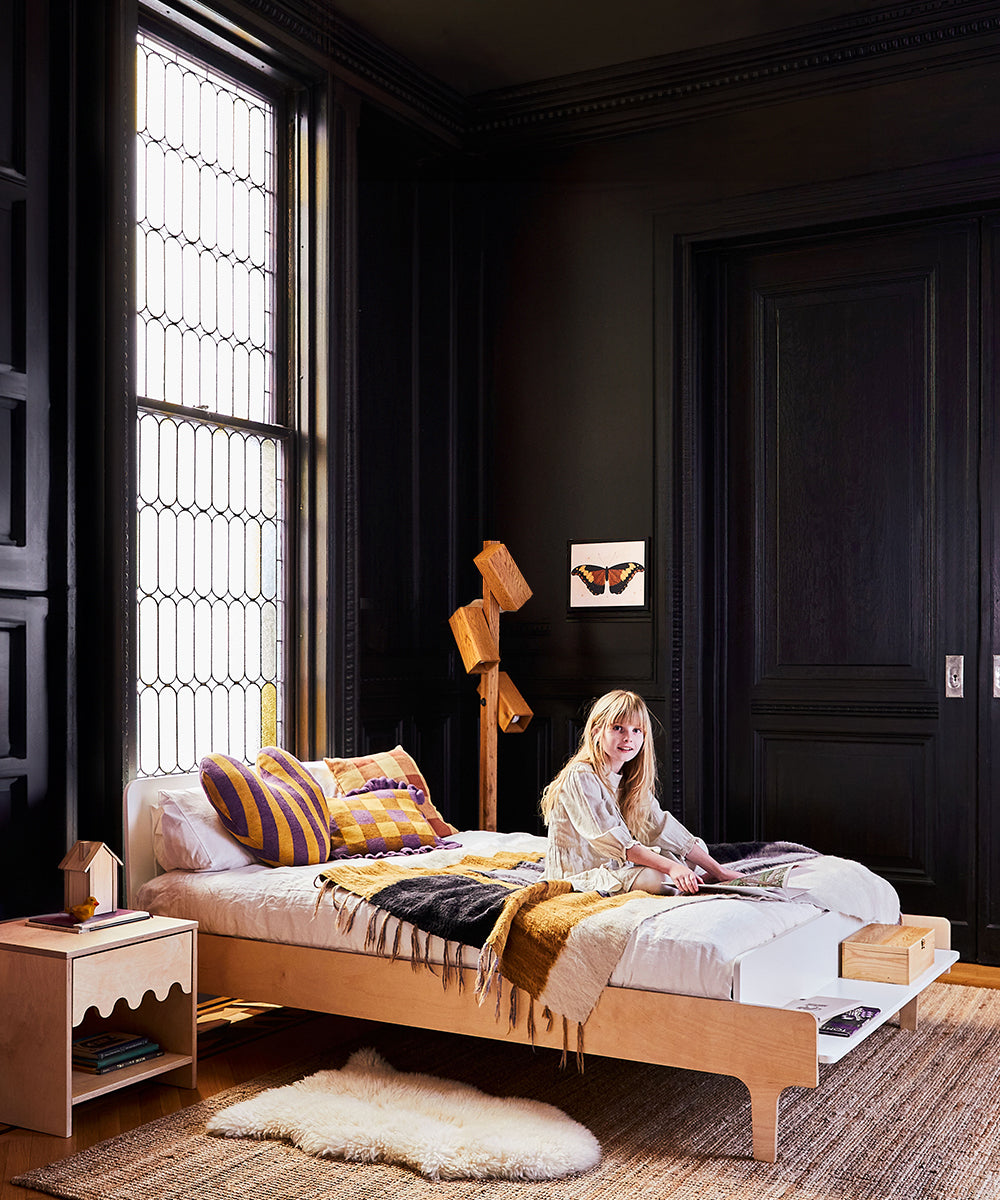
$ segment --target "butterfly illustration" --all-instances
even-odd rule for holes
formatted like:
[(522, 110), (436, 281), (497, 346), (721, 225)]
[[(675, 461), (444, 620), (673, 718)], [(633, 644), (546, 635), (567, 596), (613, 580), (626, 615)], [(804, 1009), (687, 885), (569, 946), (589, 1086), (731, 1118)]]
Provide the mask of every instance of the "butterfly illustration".
[(584, 564), (574, 567), (571, 574), (579, 578), (590, 592), (595, 596), (603, 594), (607, 585), (612, 594), (618, 595), (624, 592), (635, 575), (644, 571), (644, 567), (638, 563), (630, 561), (607, 567), (590, 564)]

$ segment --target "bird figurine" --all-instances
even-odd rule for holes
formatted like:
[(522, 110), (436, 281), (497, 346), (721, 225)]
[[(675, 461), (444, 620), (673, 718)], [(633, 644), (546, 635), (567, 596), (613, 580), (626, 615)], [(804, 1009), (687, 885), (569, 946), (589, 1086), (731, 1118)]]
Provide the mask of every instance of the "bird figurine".
[(97, 898), (93, 896), (89, 896), (87, 900), (80, 904), (68, 907), (64, 911), (74, 919), (78, 923), (88, 920), (93, 916), (98, 904)]

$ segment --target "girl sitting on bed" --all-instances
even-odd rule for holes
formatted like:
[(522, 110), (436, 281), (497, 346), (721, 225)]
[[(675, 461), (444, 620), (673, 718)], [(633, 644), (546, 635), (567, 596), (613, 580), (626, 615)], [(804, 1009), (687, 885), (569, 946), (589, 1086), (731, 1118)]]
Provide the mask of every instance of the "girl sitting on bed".
[(724, 881), (739, 878), (739, 874), (722, 866), (709, 855), (704, 843), (661, 807), (656, 799), (657, 773), (649, 712), (640, 695), (617, 689), (597, 699), (589, 713), (578, 750), (543, 792), (540, 806), (549, 831), (544, 877), (570, 880), (576, 889), (618, 892), (639, 889), (655, 893), (679, 891), (691, 895), (699, 890), (699, 867), (707, 881)]

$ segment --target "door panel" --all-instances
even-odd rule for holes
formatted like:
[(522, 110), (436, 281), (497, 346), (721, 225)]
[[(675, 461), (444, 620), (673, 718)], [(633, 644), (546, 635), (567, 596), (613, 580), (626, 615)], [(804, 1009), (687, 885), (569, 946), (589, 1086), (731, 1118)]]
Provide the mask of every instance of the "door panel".
[(961, 700), (944, 699), (944, 654), (964, 654), (973, 675), (978, 643), (978, 224), (963, 222), (836, 236), (726, 255), (728, 398), (716, 437), (726, 491), (724, 526), (715, 528), (724, 548), (723, 809), (727, 837), (783, 837), (860, 859), (887, 876), (901, 892), (905, 910), (945, 914), (956, 923), (956, 943), (968, 953), (974, 941), (977, 695), (973, 686)]
[(0, 917), (11, 917), (52, 905), (52, 894), (60, 885), (57, 863), (65, 849), (66, 828), (61, 797), (49, 802), (49, 721), (58, 718), (58, 707), (50, 698), (49, 650), (50, 592), (50, 421), (49, 166), (50, 27), (48, 3), (0, 0), (0, 217), (0, 844), (11, 851), (0, 884)]

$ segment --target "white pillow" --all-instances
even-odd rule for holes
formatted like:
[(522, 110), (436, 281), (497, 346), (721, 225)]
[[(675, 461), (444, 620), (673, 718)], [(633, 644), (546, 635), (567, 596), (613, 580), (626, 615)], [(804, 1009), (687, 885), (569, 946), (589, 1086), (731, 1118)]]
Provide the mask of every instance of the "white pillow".
[(184, 789), (160, 790), (158, 803), (152, 804), (154, 856), (164, 870), (217, 871), (233, 869), (256, 863), (255, 855), (226, 831), (203, 789), (198, 786)]
[(337, 795), (340, 790), (337, 781), (324, 758), (317, 761), (302, 762), (302, 764), (322, 788), (324, 795), (328, 797)]

